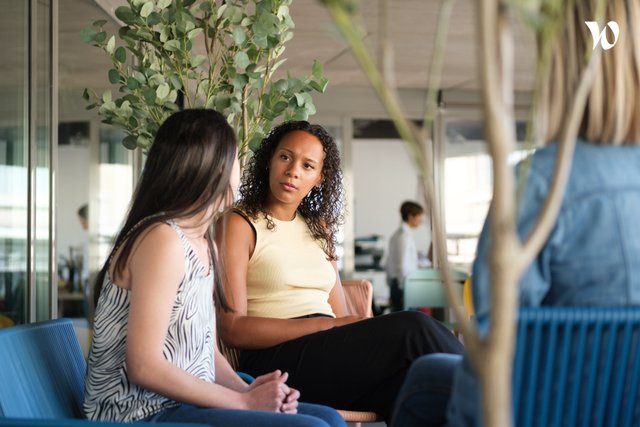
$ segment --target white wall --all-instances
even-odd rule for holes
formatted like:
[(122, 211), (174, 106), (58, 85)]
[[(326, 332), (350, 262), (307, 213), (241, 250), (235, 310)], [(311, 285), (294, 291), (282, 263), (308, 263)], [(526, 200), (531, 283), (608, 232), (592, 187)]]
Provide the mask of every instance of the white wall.
[[(375, 234), (383, 236), (385, 248), (390, 237), (400, 224), (401, 220), (399, 209), (402, 202), (406, 200), (415, 200), (422, 204), (418, 189), (418, 176), (402, 141), (387, 139), (353, 139), (353, 146), (354, 215), (355, 229), (355, 237), (365, 236)], [(418, 250), (426, 250), (431, 240), (429, 228), (424, 224), (417, 229), (415, 234)]]
[(83, 230), (78, 220), (77, 213), (78, 208), (89, 201), (90, 152), (88, 146), (74, 145), (60, 145), (58, 151), (58, 164), (56, 180), (57, 209), (56, 216), (56, 246), (58, 255), (69, 256), (69, 246), (76, 246), (86, 245), (88, 238), (87, 232)]

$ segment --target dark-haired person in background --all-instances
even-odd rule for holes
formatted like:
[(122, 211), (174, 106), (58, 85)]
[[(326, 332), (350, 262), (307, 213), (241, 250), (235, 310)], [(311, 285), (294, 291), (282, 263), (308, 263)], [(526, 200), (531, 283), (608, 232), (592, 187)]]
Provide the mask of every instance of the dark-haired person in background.
[(404, 306), (403, 289), (403, 283), (406, 276), (410, 273), (417, 270), (419, 266), (418, 259), (418, 252), (415, 241), (411, 230), (417, 228), (423, 222), (424, 211), (423, 207), (417, 203), (412, 201), (405, 201), (400, 206), (401, 225), (390, 238), (386, 264), (387, 281), (390, 289), (390, 295), (391, 311), (398, 311), (403, 310)]

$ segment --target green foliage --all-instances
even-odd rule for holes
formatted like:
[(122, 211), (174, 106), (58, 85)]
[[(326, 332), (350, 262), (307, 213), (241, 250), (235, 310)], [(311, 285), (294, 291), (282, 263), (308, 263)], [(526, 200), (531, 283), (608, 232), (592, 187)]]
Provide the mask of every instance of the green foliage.
[(321, 64), (315, 60), (310, 76), (273, 79), (274, 73), (284, 62), (285, 43), (293, 37), (294, 24), (289, 14), (290, 0), (226, 0), (221, 3), (214, 0), (127, 0), (128, 5), (119, 7), (115, 13), (124, 24), (115, 35), (109, 36), (103, 28), (107, 21), (97, 21), (80, 32), (82, 40), (103, 50), (112, 59), (112, 68), (106, 72), (109, 82), (119, 87), (117, 96), (108, 91), (100, 95), (86, 89), (83, 96), (89, 103), (88, 108), (97, 108), (104, 122), (123, 128), (127, 135), (123, 143), (127, 148), (149, 148), (157, 129), (167, 116), (179, 109), (178, 94), (183, 93), (185, 108), (205, 107), (214, 108), (226, 115), (230, 124), (236, 129), (241, 153), (245, 154), (248, 147), (255, 148), (277, 118), (305, 120), (316, 111), (309, 92), (323, 92), (327, 85)]

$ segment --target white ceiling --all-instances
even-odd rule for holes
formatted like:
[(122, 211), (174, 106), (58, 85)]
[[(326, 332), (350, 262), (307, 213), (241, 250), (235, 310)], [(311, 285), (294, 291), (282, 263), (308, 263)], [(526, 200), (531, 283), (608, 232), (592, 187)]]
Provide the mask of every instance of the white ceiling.
[[(314, 58), (320, 60), (324, 65), (330, 88), (362, 87), (368, 84), (353, 57), (333, 26), (328, 13), (318, 0), (294, 0), (291, 7), (291, 13), (296, 25), (293, 38), (287, 45), (285, 55), (288, 59), (284, 68), (295, 75), (308, 74)], [(399, 88), (408, 89), (423, 89), (427, 86), (429, 66), (432, 54), (441, 0), (389, 0), (389, 27), (393, 48), (396, 81)], [(60, 0), (59, 5), (59, 26), (60, 90), (72, 90), (106, 85), (109, 65), (105, 55), (96, 48), (83, 44), (79, 37), (80, 30), (95, 20), (107, 17), (107, 11), (113, 12), (118, 5), (126, 3), (125, 0)], [(474, 90), (478, 88), (475, 2), (471, 0), (458, 0), (455, 4), (450, 25), (441, 84), (442, 89), (464, 89)], [(516, 66), (516, 88), (525, 90), (531, 87), (534, 49), (531, 38), (519, 35), (517, 39)], [(361, 7), (368, 34), (367, 40), (376, 57), (378, 52), (380, 16), (380, 1), (362, 0)], [(118, 27), (111, 21), (108, 28), (114, 33)]]

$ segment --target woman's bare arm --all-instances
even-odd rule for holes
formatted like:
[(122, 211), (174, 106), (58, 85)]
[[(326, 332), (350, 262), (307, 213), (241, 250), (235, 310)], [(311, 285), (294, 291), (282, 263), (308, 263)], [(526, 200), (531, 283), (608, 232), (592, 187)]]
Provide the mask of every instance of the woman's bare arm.
[(278, 411), (286, 397), (285, 386), (282, 381), (275, 380), (264, 384), (262, 388), (244, 393), (199, 379), (169, 362), (163, 355), (164, 344), (177, 289), (184, 275), (184, 254), (182, 245), (178, 236), (169, 226), (163, 224), (155, 227), (140, 237), (134, 246), (134, 250), (127, 264), (127, 283), (131, 293), (127, 340), (126, 363), (129, 381), (144, 388), (177, 401), (204, 407), (215, 407), (237, 409), (259, 409)]

